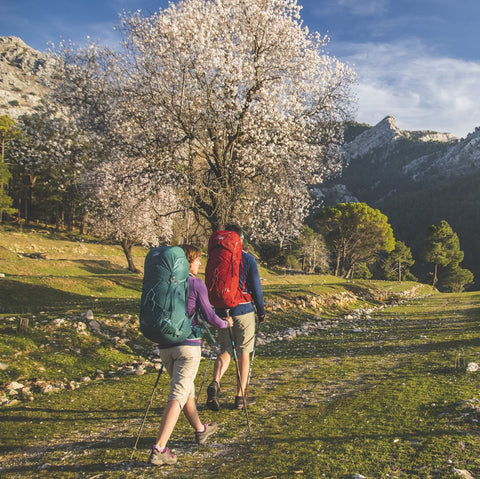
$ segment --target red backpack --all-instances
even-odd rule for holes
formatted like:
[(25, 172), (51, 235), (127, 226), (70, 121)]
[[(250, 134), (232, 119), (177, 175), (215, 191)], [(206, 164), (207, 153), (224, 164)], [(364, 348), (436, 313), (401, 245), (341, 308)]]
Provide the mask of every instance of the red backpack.
[[(209, 301), (214, 307), (221, 308), (229, 308), (234, 307), (241, 303), (250, 302), (252, 298), (248, 293), (244, 292), (244, 281), (242, 255), (242, 246), (240, 237), (236, 232), (220, 230), (213, 233), (209, 239), (208, 248), (208, 257), (205, 272), (205, 281), (208, 291)], [(239, 284), (240, 270), (242, 271), (243, 285), (241, 289)]]

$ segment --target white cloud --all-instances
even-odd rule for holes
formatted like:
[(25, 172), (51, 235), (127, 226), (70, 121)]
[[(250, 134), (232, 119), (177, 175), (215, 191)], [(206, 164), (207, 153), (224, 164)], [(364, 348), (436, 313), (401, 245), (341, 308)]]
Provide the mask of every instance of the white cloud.
[(438, 57), (434, 56), (419, 41), (411, 40), (393, 44), (341, 44), (342, 55), (336, 55), (354, 67), (358, 76), (358, 109), (357, 120), (371, 124), (376, 124), (389, 114), (395, 117), (400, 128), (407, 130), (423, 130), (448, 131), (462, 138), (480, 125), (480, 98), (478, 91), (480, 80), (480, 62)]

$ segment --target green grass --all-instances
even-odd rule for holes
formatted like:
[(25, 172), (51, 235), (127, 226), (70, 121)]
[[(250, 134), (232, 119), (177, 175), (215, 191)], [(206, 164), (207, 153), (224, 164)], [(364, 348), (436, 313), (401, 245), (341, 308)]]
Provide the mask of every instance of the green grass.
[[(478, 330), (480, 295), (464, 293), (456, 295), (436, 295), (401, 306), (384, 309), (359, 332), (354, 332), (344, 324), (313, 336), (265, 346), (258, 349), (250, 391), (257, 401), (248, 411), (253, 432), (248, 432), (244, 413), (227, 408), (233, 394), (233, 369), (228, 371), (223, 386), (225, 406), (218, 414), (203, 409), (204, 389), (199, 408), (202, 419), (219, 421), (221, 428), (211, 445), (197, 448), (192, 444), (192, 434), (183, 417), (175, 430), (170, 445), (181, 455), (178, 467), (158, 470), (144, 467), (148, 447), (154, 439), (168, 388), (168, 379), (162, 378), (134, 459), (130, 458), (135, 437), (157, 373), (111, 381), (95, 382), (81, 389), (50, 396), (5, 410), (0, 425), (3, 445), (0, 449), (10, 465), (4, 468), (4, 477), (215, 477), (266, 477), (351, 478), (355, 473), (374, 478), (454, 478), (453, 468), (465, 469), (475, 476), (480, 472), (478, 423), (480, 412), (465, 408), (466, 401), (478, 397), (480, 382), (478, 373), (466, 373), (465, 364), (480, 359), (480, 334)], [(199, 387), (206, 365), (205, 359), (196, 379)], [(20, 454), (24, 444), (29, 444), (26, 457)], [(51, 464), (43, 472), (39, 468), (44, 464)], [(459, 355), (464, 363), (458, 368)]]
[[(45, 230), (35, 230), (26, 232), (3, 228), (0, 232), (0, 272), (6, 276), (0, 279), (0, 313), (37, 312), (48, 309), (61, 309), (72, 307), (93, 309), (96, 301), (139, 298), (141, 291), (141, 275), (132, 273), (127, 269), (126, 261), (120, 246), (108, 245), (90, 241), (78, 236), (69, 236)], [(135, 248), (133, 253), (136, 264), (142, 266), (146, 252), (145, 248)], [(25, 256), (34, 253), (44, 253), (44, 259)]]
[[(168, 445), (179, 453), (179, 463), (176, 467), (146, 468), (147, 452), (156, 435), (169, 386), (167, 377), (162, 376), (136, 452), (131, 460), (132, 449), (157, 373), (92, 381), (79, 389), (47, 395), (36, 395), (33, 402), (23, 402), (0, 410), (0, 467), (4, 478), (151, 478), (155, 477), (210, 478), (352, 478), (357, 473), (369, 478), (458, 478), (452, 468), (468, 470), (473, 477), (480, 476), (480, 402), (480, 373), (467, 373), (466, 364), (480, 361), (480, 293), (440, 294), (423, 285), (360, 281), (348, 282), (325, 276), (288, 276), (262, 270), (267, 299), (273, 303), (312, 296), (339, 297), (353, 292), (359, 296), (347, 307), (332, 302), (320, 312), (309, 306), (279, 309), (269, 313), (269, 322), (261, 328), (267, 334), (297, 326), (319, 314), (332, 325), (311, 336), (270, 343), (257, 349), (249, 393), (257, 402), (248, 409), (252, 432), (248, 431), (245, 414), (230, 408), (234, 392), (234, 370), (233, 363), (222, 382), (222, 410), (216, 414), (204, 408), (205, 386), (198, 406), (202, 420), (219, 422), (219, 432), (207, 446), (195, 447), (192, 431), (182, 416)], [(14, 356), (19, 369), (0, 372), (12, 380), (16, 374), (33, 375), (41, 365), (51, 377), (100, 369), (141, 358), (143, 353), (132, 349), (133, 342), (146, 345), (136, 330), (138, 292), (123, 284), (119, 300), (104, 290), (101, 297), (93, 286), (93, 297), (84, 292), (50, 287), (52, 295), (77, 294), (69, 310), (50, 302), (40, 311), (40, 301), (32, 307), (25, 301), (23, 306), (32, 324), (26, 335), (17, 334), (15, 327), (20, 312), (5, 314), (0, 321), (0, 361), (10, 361)], [(67, 322), (55, 329), (54, 321), (60, 312), (74, 316), (89, 304), (114, 336), (125, 332), (132, 342), (124, 348), (113, 348), (108, 338), (77, 335)], [(353, 321), (333, 317), (356, 306), (377, 306), (415, 287), (419, 298), (376, 310), (372, 317)], [(203, 360), (197, 378), (197, 392), (209, 361)]]
[[(76, 327), (81, 321), (80, 317), (72, 316), (60, 319), (64, 322), (57, 325), (55, 318), (44, 313), (37, 316), (29, 315), (29, 326), (26, 333), (18, 333), (15, 318), (0, 319), (0, 360), (9, 364), (8, 368), (0, 371), (0, 384), (15, 381), (32, 380), (39, 377), (50, 381), (77, 380), (87, 375), (92, 376), (97, 369), (110, 370), (138, 359), (138, 349), (143, 347), (145, 351), (151, 350), (150, 343), (140, 335), (135, 319), (128, 320), (128, 316), (121, 323), (115, 318), (97, 317), (109, 332), (104, 335), (87, 333)], [(117, 344), (114, 337), (127, 338), (124, 342)]]

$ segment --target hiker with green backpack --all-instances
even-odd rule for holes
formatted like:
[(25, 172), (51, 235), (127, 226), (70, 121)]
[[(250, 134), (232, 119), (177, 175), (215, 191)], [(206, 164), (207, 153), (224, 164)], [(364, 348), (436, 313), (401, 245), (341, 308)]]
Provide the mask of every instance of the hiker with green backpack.
[(215, 362), (213, 380), (207, 388), (207, 407), (215, 412), (219, 410), (220, 381), (229, 366), (230, 361), (233, 356), (237, 370), (237, 387), (233, 405), (234, 409), (244, 409), (246, 413), (248, 383), (250, 372), (250, 355), (254, 349), (256, 324), (255, 312), (260, 323), (265, 322), (265, 315), (263, 295), (257, 264), (253, 256), (242, 249), (243, 230), (237, 225), (229, 224), (223, 230), (215, 231), (210, 237), (208, 247), (208, 257), (205, 273), (205, 281), (207, 286), (210, 303), (215, 307), (215, 311), (222, 319), (231, 314), (233, 321), (233, 328), (219, 330), (218, 335), (221, 351)]
[(145, 260), (145, 269), (141, 303), (140, 328), (145, 336), (158, 344), (163, 365), (171, 377), (170, 390), (167, 404), (163, 412), (158, 435), (147, 463), (158, 466), (177, 463), (177, 456), (167, 448), (167, 443), (172, 433), (182, 410), (195, 432), (195, 441), (202, 446), (217, 429), (217, 423), (205, 424), (201, 422), (196, 407), (194, 394), (195, 390), (194, 382), (201, 358), (201, 342), (202, 330), (197, 318), (197, 311), (209, 323), (218, 328), (229, 328), (233, 320), (229, 317), (222, 319), (216, 315), (208, 301), (207, 289), (202, 280), (196, 277), (201, 263), (201, 251), (194, 246), (187, 245), (180, 247), (176, 246), (155, 248), (149, 252)]

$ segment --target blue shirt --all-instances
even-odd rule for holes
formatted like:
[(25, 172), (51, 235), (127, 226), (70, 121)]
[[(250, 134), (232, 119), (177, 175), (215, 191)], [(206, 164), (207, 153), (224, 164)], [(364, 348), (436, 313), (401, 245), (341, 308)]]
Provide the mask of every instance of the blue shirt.
[[(246, 314), (251, 312), (255, 312), (255, 307), (258, 316), (262, 316), (265, 314), (264, 305), (263, 292), (259, 275), (257, 263), (252, 255), (242, 250), (243, 274), (242, 276), (242, 265), (240, 265), (240, 270), (239, 287), (243, 290), (251, 295), (253, 302), (241, 303), (229, 310), (231, 316), (236, 316)], [(226, 310), (221, 308), (215, 308), (217, 315), (221, 317), (226, 317)]]

